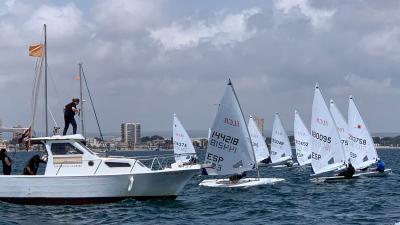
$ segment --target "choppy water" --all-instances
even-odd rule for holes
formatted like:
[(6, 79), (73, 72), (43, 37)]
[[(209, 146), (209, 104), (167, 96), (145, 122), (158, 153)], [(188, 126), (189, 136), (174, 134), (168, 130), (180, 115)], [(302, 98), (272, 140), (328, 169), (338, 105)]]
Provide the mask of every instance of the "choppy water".
[[(400, 191), (399, 186), (400, 150), (379, 150), (380, 157), (384, 159), (388, 167), (392, 168), (394, 173), (388, 177), (359, 179), (355, 181), (329, 184), (317, 184), (309, 182), (309, 170), (296, 168), (288, 169), (261, 168), (261, 176), (266, 177), (279, 177), (286, 178), (285, 182), (267, 186), (235, 190), (201, 188), (197, 185), (203, 178), (199, 176), (194, 177), (188, 184), (177, 200), (142, 201), (128, 200), (111, 204), (75, 206), (28, 206), (5, 203), (0, 202), (0, 224), (98, 224), (229, 224), (393, 224), (400, 221)], [(33, 153), (17, 153), (15, 157), (17, 162), (13, 169), (13, 173), (20, 173), (25, 162)], [(141, 152), (130, 152), (129, 155), (142, 154), (150, 154)], [(166, 154), (164, 151), (157, 154)], [(204, 152), (200, 152), (201, 157)]]

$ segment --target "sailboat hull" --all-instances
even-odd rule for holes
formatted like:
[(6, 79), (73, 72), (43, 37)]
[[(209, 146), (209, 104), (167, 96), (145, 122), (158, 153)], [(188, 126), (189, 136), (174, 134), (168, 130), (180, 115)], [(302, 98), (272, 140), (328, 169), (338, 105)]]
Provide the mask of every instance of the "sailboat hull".
[(357, 171), (356, 173), (362, 176), (369, 177), (382, 177), (387, 176), (392, 173), (392, 170), (390, 169), (385, 169), (384, 172), (380, 172), (375, 170), (365, 171)]
[(204, 187), (223, 188), (246, 188), (250, 187), (257, 186), (272, 184), (279, 182), (284, 181), (284, 179), (278, 178), (244, 178), (235, 183), (232, 182), (227, 179), (211, 179), (203, 180), (199, 185)]
[(323, 177), (312, 178), (311, 181), (314, 182), (318, 182), (316, 183), (323, 182), (328, 182), (326, 183), (333, 182), (340, 182), (354, 180), (360, 178), (360, 174), (354, 174), (351, 178), (347, 178), (343, 176), (339, 176)]

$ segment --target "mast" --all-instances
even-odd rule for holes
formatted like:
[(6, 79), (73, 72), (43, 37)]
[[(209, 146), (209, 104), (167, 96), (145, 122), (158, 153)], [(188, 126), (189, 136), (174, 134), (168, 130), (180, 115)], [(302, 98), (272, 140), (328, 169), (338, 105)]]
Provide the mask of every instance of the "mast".
[(45, 82), (44, 86), (45, 98), (45, 133), (47, 137), (48, 135), (48, 101), (47, 84), (47, 39), (46, 28), (46, 24), (44, 24), (44, 49), (45, 71)]
[(83, 96), (82, 75), (82, 63), (79, 63), (79, 73), (80, 89), (80, 95), (81, 107), (80, 111), (81, 127), (81, 131), (83, 136), (85, 137), (84, 122), (84, 116), (83, 112), (84, 106), (83, 108), (84, 103)]

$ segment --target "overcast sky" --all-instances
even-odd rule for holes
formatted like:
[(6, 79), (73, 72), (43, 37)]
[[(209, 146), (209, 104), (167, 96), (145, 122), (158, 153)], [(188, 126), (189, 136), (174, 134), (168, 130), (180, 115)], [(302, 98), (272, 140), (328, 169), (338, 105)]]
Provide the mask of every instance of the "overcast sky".
[[(251, 113), (265, 118), (265, 130), (271, 130), (274, 113), (280, 112), (286, 130), (293, 130), (294, 109), (298, 110), (306, 124), (310, 122), (312, 98), (315, 82), (319, 82), (326, 101), (333, 97), (342, 112), (347, 118), (348, 96), (352, 94), (367, 125), (372, 132), (400, 132), (400, 2), (396, 0), (390, 1), (359, 0), (351, 1), (328, 0), (324, 1), (298, 0), (255, 1), (251, 0), (233, 1), (228, 0), (206, 1), (172, 0), (168, 1), (133, 0), (98, 1), (0, 1), (0, 97), (2, 104), (0, 115), (4, 126), (25, 125), (30, 124), (31, 112), (30, 102), (34, 76), (35, 58), (28, 57), (28, 46), (41, 41), (43, 23), (48, 25), (49, 105), (59, 126), (63, 126), (62, 106), (79, 94), (79, 82), (73, 79), (78, 71), (78, 62), (82, 62), (104, 132), (119, 132), (121, 122), (141, 122), (143, 131), (163, 131), (172, 130), (172, 116), (175, 111), (187, 130), (207, 130), (214, 118), (217, 104), (221, 98), (229, 76), (232, 80), (246, 117)], [(91, 131), (97, 131), (92, 112), (88, 111), (87, 127)], [(37, 121), (42, 121), (44, 109), (42, 104)]]

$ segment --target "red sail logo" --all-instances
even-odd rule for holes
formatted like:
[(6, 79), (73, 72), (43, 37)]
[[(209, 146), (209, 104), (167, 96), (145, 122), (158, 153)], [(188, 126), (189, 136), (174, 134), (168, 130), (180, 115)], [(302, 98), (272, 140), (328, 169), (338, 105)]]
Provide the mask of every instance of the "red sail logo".
[(236, 120), (229, 118), (225, 118), (224, 121), (224, 123), (232, 126), (239, 127), (239, 123), (240, 124), (238, 120)]

